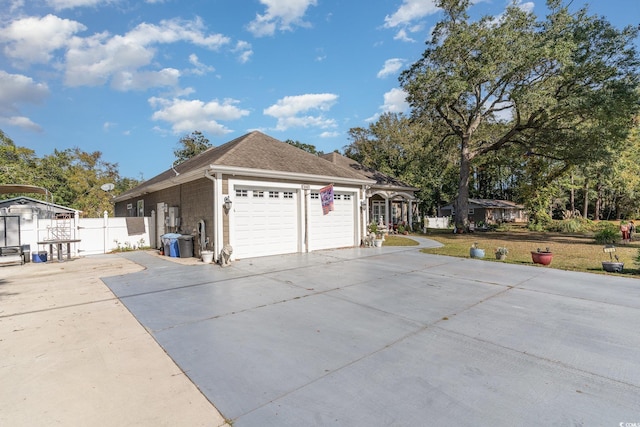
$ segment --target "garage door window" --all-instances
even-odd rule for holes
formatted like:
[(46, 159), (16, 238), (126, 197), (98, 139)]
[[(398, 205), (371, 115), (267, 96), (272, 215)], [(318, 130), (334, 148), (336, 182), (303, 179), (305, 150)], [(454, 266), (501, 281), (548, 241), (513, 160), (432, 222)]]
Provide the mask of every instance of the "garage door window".
[(254, 190), (253, 193), (253, 197), (256, 198), (264, 198), (264, 192), (262, 191)]
[(236, 197), (248, 197), (248, 191), (246, 190), (236, 190)]

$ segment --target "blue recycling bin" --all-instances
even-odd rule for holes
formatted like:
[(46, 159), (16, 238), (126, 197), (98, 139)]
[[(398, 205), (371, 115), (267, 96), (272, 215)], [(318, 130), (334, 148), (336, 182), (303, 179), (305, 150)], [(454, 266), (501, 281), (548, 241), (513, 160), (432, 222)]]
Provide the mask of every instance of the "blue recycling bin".
[(161, 238), (164, 248), (164, 255), (172, 257), (180, 257), (179, 243), (178, 240), (181, 236), (181, 234), (175, 233), (168, 233), (161, 236)]

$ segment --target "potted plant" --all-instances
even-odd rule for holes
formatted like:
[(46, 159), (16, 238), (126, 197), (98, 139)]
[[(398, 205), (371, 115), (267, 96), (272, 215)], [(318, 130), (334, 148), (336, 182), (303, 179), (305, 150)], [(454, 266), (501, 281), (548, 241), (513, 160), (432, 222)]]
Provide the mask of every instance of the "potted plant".
[(539, 248), (535, 251), (531, 251), (532, 261), (535, 263), (543, 265), (548, 265), (552, 262), (553, 254), (548, 247), (543, 251)]
[(211, 263), (213, 260), (214, 251), (205, 249), (201, 251), (201, 256), (203, 263)]
[[(618, 273), (622, 272), (624, 267), (624, 263), (619, 261), (618, 255), (612, 255), (615, 251), (615, 246), (611, 245), (606, 245), (603, 250), (605, 253), (609, 253), (610, 257), (610, 261), (603, 261), (602, 264), (603, 269), (607, 272), (611, 272)], [(615, 256), (615, 261), (612, 260)]]
[(508, 253), (508, 248), (504, 247), (498, 247), (495, 252), (496, 259), (499, 260), (505, 260)]
[(484, 249), (479, 248), (477, 242), (474, 242), (470, 249), (470, 257), (473, 258), (483, 258), (485, 257), (485, 253)]

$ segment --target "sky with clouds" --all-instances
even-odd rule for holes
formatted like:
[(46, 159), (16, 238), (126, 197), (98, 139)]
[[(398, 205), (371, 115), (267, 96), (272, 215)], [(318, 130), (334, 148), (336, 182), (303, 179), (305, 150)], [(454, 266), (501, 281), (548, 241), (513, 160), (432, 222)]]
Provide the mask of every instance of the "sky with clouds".
[[(121, 176), (148, 179), (170, 167), (179, 138), (198, 129), (216, 146), (256, 129), (282, 140), (297, 140), (327, 152), (347, 146), (349, 128), (366, 127), (384, 112), (408, 112), (405, 96), (398, 83), (398, 75), (419, 58), (425, 47), (424, 43), (440, 15), (432, 0), (78, 0), (0, 0), (0, 128), (18, 145), (34, 149), (39, 156), (50, 154), (56, 149), (79, 147), (86, 151), (102, 151), (104, 161), (118, 164)], [(640, 24), (640, 5), (637, 0), (592, 1), (590, 12), (607, 17), (617, 27)], [(481, 0), (471, 8), (472, 16), (501, 14), (508, 0)], [(520, 1), (521, 6), (541, 15), (545, 14), (544, 1)], [(573, 0), (572, 11), (585, 4), (583, 0)]]

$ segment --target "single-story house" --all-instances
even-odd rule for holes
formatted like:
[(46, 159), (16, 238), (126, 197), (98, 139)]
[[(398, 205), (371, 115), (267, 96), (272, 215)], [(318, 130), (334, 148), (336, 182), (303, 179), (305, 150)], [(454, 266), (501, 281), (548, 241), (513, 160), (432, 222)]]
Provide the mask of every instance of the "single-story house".
[(366, 195), (368, 202), (366, 207), (367, 211), (366, 217), (368, 222), (382, 223), (386, 225), (396, 226), (401, 223), (413, 227), (413, 217), (419, 217), (417, 199), (415, 193), (420, 190), (397, 179), (365, 166), (336, 152), (323, 155), (324, 158), (337, 165), (353, 170), (376, 182), (367, 187)]
[[(174, 166), (114, 199), (116, 216), (150, 216), (155, 210), (157, 229), (155, 247), (161, 247), (160, 235), (171, 232), (194, 236), (194, 255), (198, 256), (203, 249), (214, 250), (214, 259), (218, 260), (225, 245), (230, 245), (232, 249), (231, 259), (238, 259), (360, 245), (366, 228), (366, 191), (377, 182), (351, 169), (345, 168), (260, 132), (254, 131), (217, 147), (212, 147), (194, 157)], [(333, 210), (323, 209), (324, 195), (333, 190)]]
[[(491, 224), (503, 222), (510, 222), (523, 223), (528, 221), (528, 216), (523, 205), (517, 204), (513, 202), (505, 200), (485, 199), (469, 199), (469, 207), (468, 217), (469, 221), (476, 224), (480, 223)], [(455, 216), (455, 207), (453, 203), (440, 208), (439, 212), (439, 216)]]

